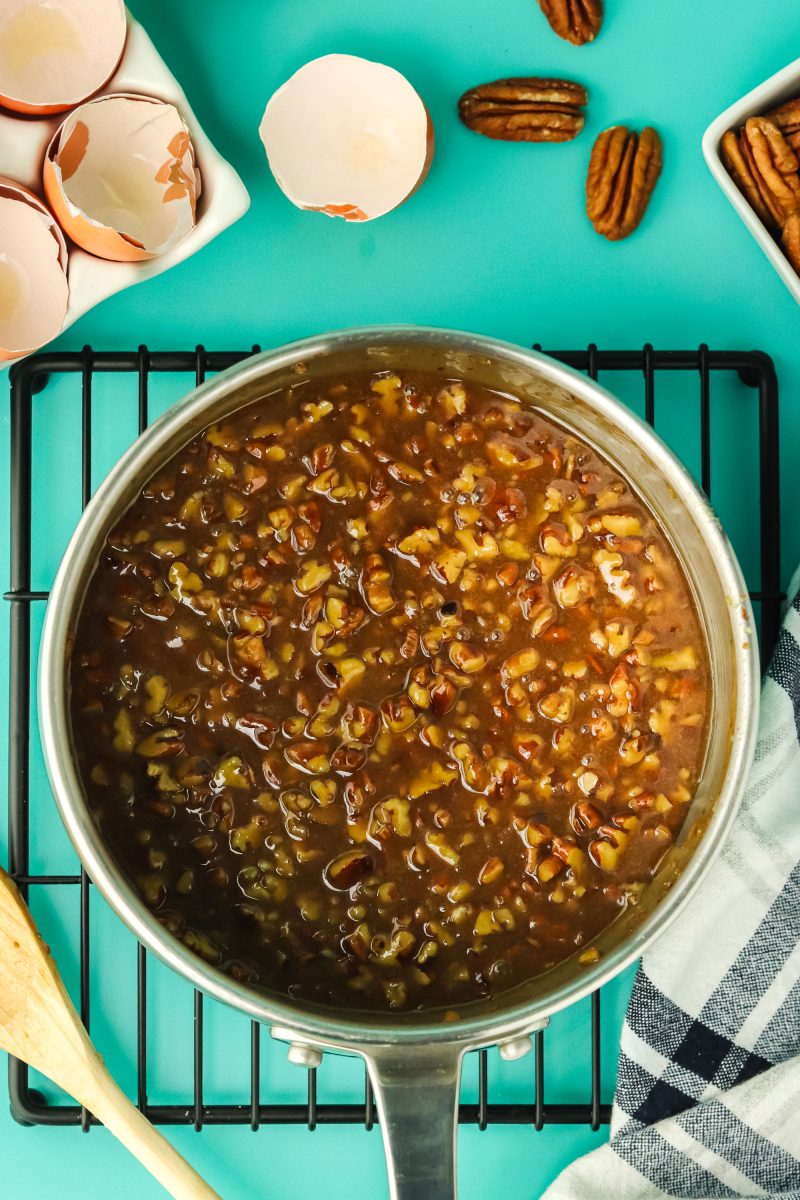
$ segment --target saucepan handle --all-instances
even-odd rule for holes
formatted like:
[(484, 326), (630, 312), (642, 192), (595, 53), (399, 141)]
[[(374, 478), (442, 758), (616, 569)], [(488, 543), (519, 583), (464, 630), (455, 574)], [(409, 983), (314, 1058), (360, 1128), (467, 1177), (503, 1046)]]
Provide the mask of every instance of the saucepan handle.
[(375, 1095), (388, 1167), (391, 1200), (456, 1200), (456, 1139), (458, 1098), (463, 1048), (451, 1045), (401, 1048), (389, 1045), (371, 1048), (364, 1053)]

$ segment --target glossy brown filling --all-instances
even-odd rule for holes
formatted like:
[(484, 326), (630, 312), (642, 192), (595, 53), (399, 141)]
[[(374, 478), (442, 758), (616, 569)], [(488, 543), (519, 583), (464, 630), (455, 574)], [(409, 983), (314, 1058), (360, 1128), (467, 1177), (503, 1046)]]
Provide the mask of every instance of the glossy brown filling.
[(455, 1005), (509, 988), (571, 955), (594, 961), (593, 937), (637, 897), (680, 828), (703, 762), (709, 701), (707, 652), (690, 591), (663, 531), (626, 481), (590, 447), (519, 401), (452, 380), (385, 374), (298, 385), (250, 406), (194, 440), (148, 485), (109, 539), (84, 603), (72, 666), (74, 732), (91, 804), (117, 859), (164, 924), (197, 953), (238, 978), (318, 1001), (372, 1008)]

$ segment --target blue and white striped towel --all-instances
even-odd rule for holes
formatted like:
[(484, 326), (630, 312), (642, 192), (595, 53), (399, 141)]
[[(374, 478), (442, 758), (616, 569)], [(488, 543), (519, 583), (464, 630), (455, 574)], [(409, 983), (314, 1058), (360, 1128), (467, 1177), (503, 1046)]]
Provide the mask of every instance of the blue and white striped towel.
[(789, 591), (793, 598), (763, 690), (758, 745), (742, 810), (719, 860), (689, 905), (641, 962), (623, 1030), (609, 1144), (572, 1163), (546, 1192), (543, 1200), (647, 1200), (737, 1197), (800, 1200), (800, 598), (800, 572)]

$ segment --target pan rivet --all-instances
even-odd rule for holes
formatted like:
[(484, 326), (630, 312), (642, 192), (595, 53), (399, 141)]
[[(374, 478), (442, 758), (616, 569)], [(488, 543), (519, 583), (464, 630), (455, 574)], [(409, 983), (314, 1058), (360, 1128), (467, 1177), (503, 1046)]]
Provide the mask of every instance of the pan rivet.
[(499, 1044), (499, 1053), (502, 1059), (506, 1061), (515, 1061), (525, 1056), (532, 1048), (532, 1039), (528, 1036), (523, 1036)]
[(303, 1043), (291, 1043), (288, 1050), (288, 1060), (295, 1065), (303, 1066), (310, 1069), (319, 1067), (322, 1061), (323, 1055), (321, 1051), (314, 1047)]

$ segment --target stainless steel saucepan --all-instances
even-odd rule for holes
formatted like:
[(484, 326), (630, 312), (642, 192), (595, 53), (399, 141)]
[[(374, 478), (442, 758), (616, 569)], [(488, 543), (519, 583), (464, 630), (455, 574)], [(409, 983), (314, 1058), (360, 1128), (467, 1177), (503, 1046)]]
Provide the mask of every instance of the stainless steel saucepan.
[[(681, 465), (652, 431), (595, 383), (544, 356), (487, 338), (435, 329), (376, 327), (341, 332), (304, 341), (251, 358), (198, 388), (148, 429), (115, 467), (90, 503), (66, 552), (48, 604), (40, 664), (40, 718), (45, 755), (56, 800), (77, 852), (106, 900), (141, 942), (197, 987), (269, 1025), (274, 1036), (289, 1042), (291, 1058), (312, 1067), (325, 1049), (362, 1056), (373, 1084), (386, 1151), (392, 1200), (450, 1200), (455, 1194), (455, 1141), (458, 1086), (463, 1055), (474, 1048), (497, 1044), (507, 1057), (519, 1057), (551, 1015), (600, 986), (640, 956), (695, 892), (735, 817), (754, 743), (758, 700), (758, 664), (753, 621), (745, 586), (729, 545), (705, 499)], [(661, 520), (691, 584), (708, 641), (713, 695), (708, 749), (701, 782), (680, 836), (638, 904), (627, 911), (598, 938), (599, 962), (583, 966), (572, 958), (542, 976), (495, 997), (465, 1005), (455, 1021), (434, 1010), (399, 1015), (333, 1010), (237, 983), (194, 955), (159, 923), (120, 872), (92, 818), (77, 767), (70, 725), (68, 661), (83, 597), (107, 535), (149, 479), (194, 435), (245, 405), (304, 377), (322, 380), (361, 369), (389, 369), (430, 371), (514, 394), (576, 431), (618, 467)]]

